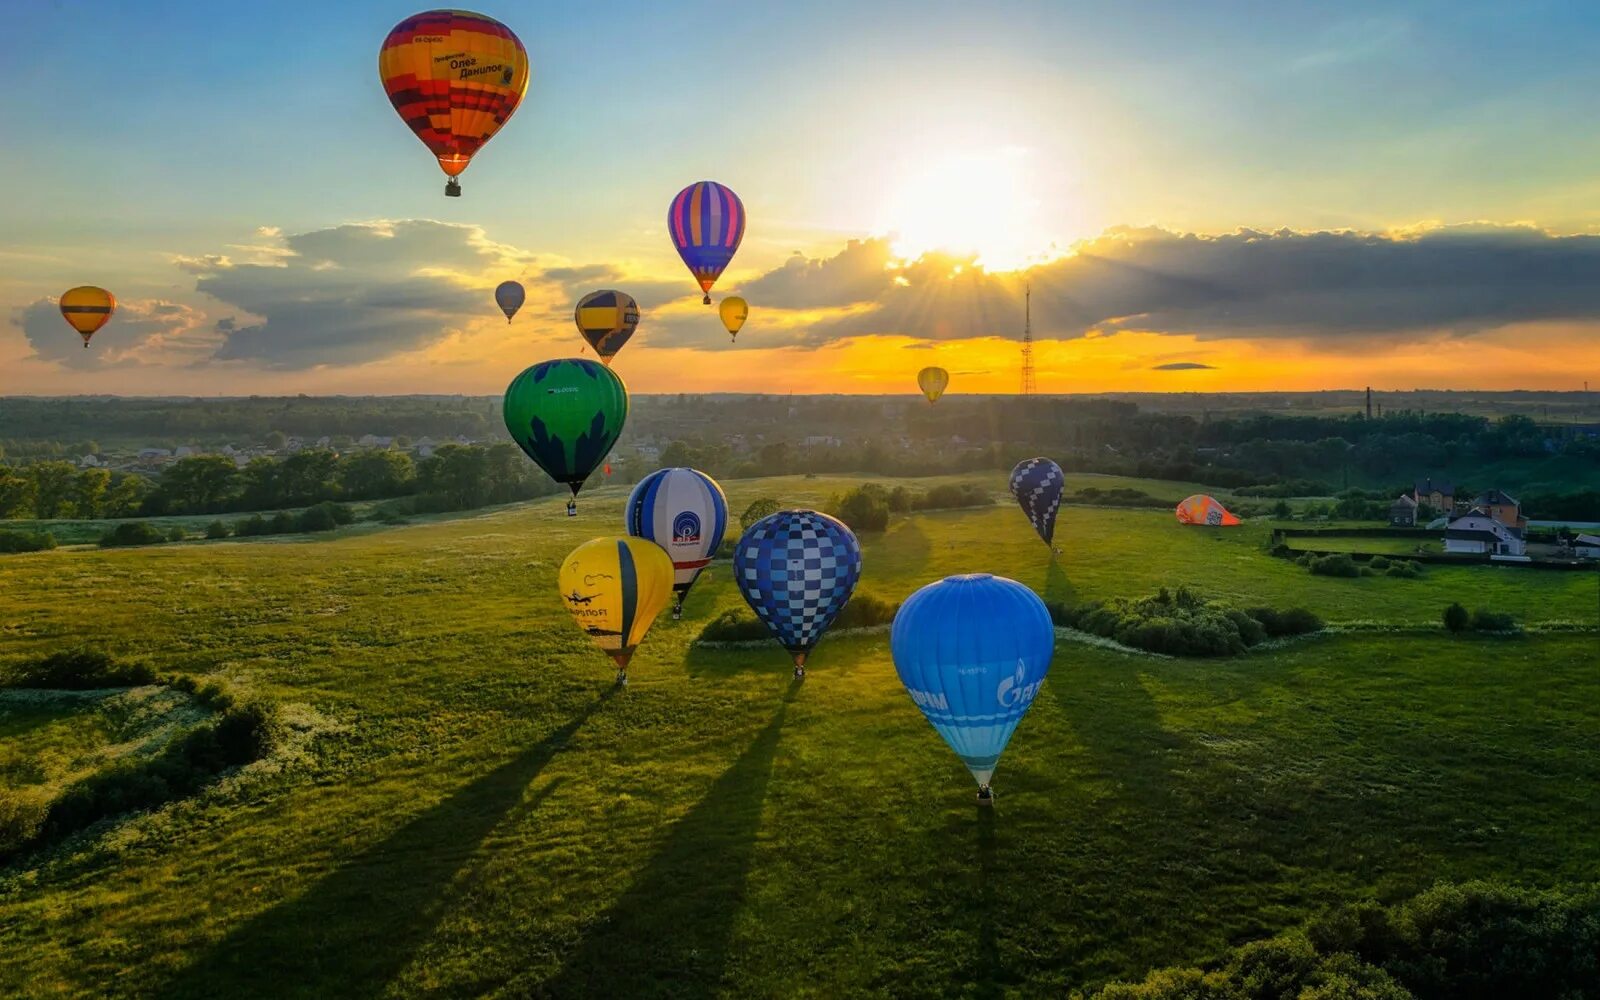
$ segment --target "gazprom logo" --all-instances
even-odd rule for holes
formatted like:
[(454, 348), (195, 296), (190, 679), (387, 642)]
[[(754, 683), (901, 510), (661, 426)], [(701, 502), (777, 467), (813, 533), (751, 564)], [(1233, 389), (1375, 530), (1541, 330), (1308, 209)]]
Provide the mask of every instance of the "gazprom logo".
[(949, 706), (946, 696), (942, 693), (926, 692), (908, 688), (909, 693), (913, 700), (920, 708), (944, 711), (949, 711)]
[(997, 688), (996, 696), (998, 703), (1006, 708), (1030, 704), (1042, 683), (1043, 677), (1029, 685), (1024, 685), (1026, 670), (1023, 662), (1019, 657), (1015, 673), (1001, 680)]
[(701, 523), (698, 515), (691, 511), (683, 511), (676, 515), (673, 522), (673, 541), (677, 543), (694, 543), (699, 541), (701, 533)]

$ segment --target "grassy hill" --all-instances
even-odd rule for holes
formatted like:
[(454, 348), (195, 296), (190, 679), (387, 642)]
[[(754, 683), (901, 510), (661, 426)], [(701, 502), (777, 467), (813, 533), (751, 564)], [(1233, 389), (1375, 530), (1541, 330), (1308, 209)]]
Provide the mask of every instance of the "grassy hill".
[[(586, 491), (575, 520), (553, 499), (464, 518), (333, 538), (190, 544), (129, 551), (55, 551), (0, 559), (0, 658), (22, 658), (82, 642), (225, 682), (319, 720), (316, 740), (293, 755), (252, 765), (199, 797), (102, 827), (0, 871), (0, 995), (323, 996), (403, 995), (700, 996), (1058, 993), (1217, 956), (1231, 944), (1276, 932), (1337, 901), (1402, 898), (1442, 878), (1501, 877), (1536, 885), (1591, 877), (1600, 858), (1591, 790), (1600, 778), (1600, 675), (1593, 669), (1594, 632), (1463, 639), (1434, 628), (1450, 600), (1510, 611), (1525, 622), (1595, 622), (1596, 575), (1481, 567), (1430, 567), (1422, 580), (1321, 578), (1262, 551), (1266, 528), (1181, 529), (1166, 511), (1066, 509), (1055, 563), (1012, 506), (899, 517), (884, 535), (866, 538), (864, 589), (893, 600), (952, 571), (1000, 571), (1062, 601), (1140, 595), (1179, 584), (1241, 604), (1298, 605), (1363, 628), (1226, 660), (1173, 660), (1060, 642), (1050, 680), (1000, 765), (994, 814), (975, 811), (970, 779), (899, 688), (882, 632), (825, 640), (797, 688), (779, 648), (709, 650), (690, 645), (705, 620), (741, 603), (722, 562), (694, 590), (683, 622), (659, 621), (634, 662), (632, 688), (613, 692), (609, 663), (570, 622), (555, 593), (554, 567), (578, 541), (619, 530), (622, 488)], [(0, 691), (0, 781), (46, 789), (108, 753), (129, 752), (167, 717), (131, 723), (116, 697), (50, 699)], [(759, 495), (815, 505), (851, 480), (791, 478), (727, 483), (734, 512)], [(1126, 485), (1183, 496), (1186, 486), (1093, 478), (1068, 485)]]

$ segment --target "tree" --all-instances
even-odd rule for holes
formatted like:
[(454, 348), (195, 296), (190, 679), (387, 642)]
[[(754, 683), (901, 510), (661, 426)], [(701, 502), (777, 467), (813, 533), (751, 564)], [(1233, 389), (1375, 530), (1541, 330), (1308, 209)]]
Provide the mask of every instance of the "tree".
[(287, 437), (283, 432), (274, 430), (267, 433), (262, 437), (262, 442), (265, 447), (272, 450), (281, 450), (287, 445)]
[(96, 468), (81, 470), (74, 479), (72, 500), (75, 516), (92, 520), (101, 517), (106, 496), (112, 476), (108, 470)]
[(15, 472), (8, 467), (0, 466), (0, 518), (21, 518), (33, 516), (35, 508), (36, 487), (32, 478)]
[(685, 442), (676, 440), (669, 443), (661, 455), (662, 466), (666, 468), (681, 467), (695, 467), (694, 454)]
[(162, 508), (173, 512), (202, 513), (222, 510), (237, 497), (239, 482), (237, 470), (231, 458), (220, 455), (200, 455), (181, 459), (171, 465), (162, 476), (157, 492)]
[(109, 518), (120, 518), (133, 517), (140, 513), (151, 491), (151, 486), (148, 480), (132, 472), (113, 476), (111, 488), (101, 503), (101, 516)]
[(28, 473), (35, 485), (35, 497), (34, 502), (35, 516), (41, 519), (57, 518), (70, 515), (73, 489), (77, 471), (71, 463), (57, 460), (36, 463), (28, 468)]
[(251, 459), (241, 471), (240, 478), (242, 484), (241, 507), (247, 510), (271, 509), (280, 506), (281, 494), (278, 478), (278, 463), (266, 456), (258, 456)]
[(468, 509), (482, 505), (487, 492), (487, 453), (481, 448), (451, 444), (443, 446), (417, 467), (417, 480), (419, 492), (429, 495), (435, 503), (444, 505), (440, 509)]
[(1285, 500), (1279, 499), (1273, 508), (1273, 514), (1277, 519), (1286, 520), (1292, 518), (1292, 506)]
[(755, 523), (779, 510), (781, 505), (778, 500), (767, 497), (762, 497), (751, 502), (740, 517), (741, 530), (748, 530)]
[(881, 531), (887, 528), (890, 516), (887, 491), (876, 484), (869, 483), (849, 491), (834, 500), (834, 514), (854, 531)]
[(1453, 603), (1444, 610), (1443, 620), (1445, 627), (1450, 631), (1456, 633), (1465, 632), (1471, 625), (1471, 616), (1465, 607), (1458, 603)]
[(398, 496), (410, 491), (415, 477), (415, 467), (411, 457), (403, 452), (387, 450), (365, 450), (345, 456), (339, 462), (339, 482), (344, 496), (357, 499), (374, 499)]
[(330, 450), (311, 449), (298, 452), (279, 464), (277, 479), (281, 503), (290, 506), (302, 506), (333, 498), (337, 495), (338, 456)]

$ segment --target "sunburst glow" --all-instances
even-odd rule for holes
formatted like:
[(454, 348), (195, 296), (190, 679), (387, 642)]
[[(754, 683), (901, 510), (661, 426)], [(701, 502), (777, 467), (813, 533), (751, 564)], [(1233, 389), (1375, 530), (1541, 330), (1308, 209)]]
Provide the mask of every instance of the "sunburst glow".
[(993, 151), (949, 155), (928, 161), (896, 185), (881, 212), (878, 229), (892, 236), (894, 253), (904, 259), (914, 259), (931, 250), (976, 256), (979, 263), (991, 271), (1015, 270), (1053, 256), (1049, 235), (1043, 232), (1039, 219), (1040, 201), (1032, 192), (1027, 169), (1027, 151), (1016, 146)]

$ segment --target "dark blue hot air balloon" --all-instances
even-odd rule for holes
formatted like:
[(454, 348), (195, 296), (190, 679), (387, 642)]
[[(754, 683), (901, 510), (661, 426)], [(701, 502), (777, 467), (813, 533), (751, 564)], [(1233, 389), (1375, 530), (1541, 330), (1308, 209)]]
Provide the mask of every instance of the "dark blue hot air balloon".
[(1053, 535), (1064, 489), (1064, 473), (1055, 462), (1047, 458), (1037, 457), (1023, 460), (1015, 466), (1010, 475), (1010, 490), (1037, 532), (1047, 545), (1053, 544)]
[(1049, 669), (1054, 647), (1054, 629), (1043, 600), (1017, 581), (985, 574), (952, 576), (922, 588), (905, 601), (896, 614), (891, 631), (891, 649), (897, 673), (916, 704), (979, 783), (979, 801), (991, 800), (990, 783), (999, 759), (1017, 725), (1033, 701)]
[(751, 526), (739, 539), (734, 555), (735, 579), (747, 602), (794, 659), (796, 678), (803, 678), (807, 654), (846, 605), (860, 576), (862, 562), (860, 545), (851, 530), (836, 518), (811, 510), (790, 510), (774, 513)]
[(506, 315), (509, 324), (516, 313), (525, 302), (526, 295), (524, 287), (518, 282), (508, 280), (497, 286), (494, 293), (496, 303)]

